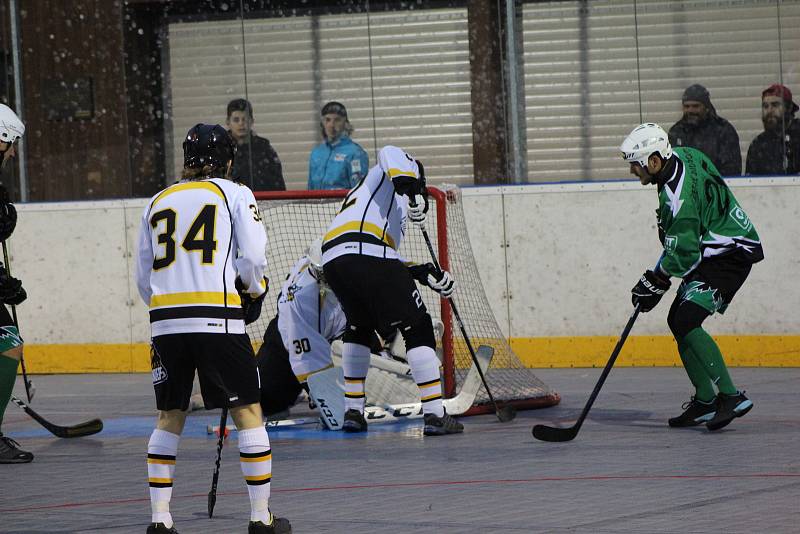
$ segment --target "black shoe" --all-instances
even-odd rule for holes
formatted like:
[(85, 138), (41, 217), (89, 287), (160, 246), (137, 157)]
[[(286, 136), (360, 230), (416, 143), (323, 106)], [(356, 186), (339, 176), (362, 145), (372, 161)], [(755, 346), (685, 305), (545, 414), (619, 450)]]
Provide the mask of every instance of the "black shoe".
[(463, 425), (460, 423), (450, 415), (445, 412), (443, 416), (441, 417), (431, 413), (424, 414), (424, 428), (423, 433), (427, 436), (435, 436), (459, 433), (463, 433)]
[(716, 412), (716, 398), (706, 402), (697, 400), (693, 395), (689, 402), (683, 404), (682, 407), (685, 411), (681, 415), (669, 419), (668, 423), (670, 427), (687, 427), (696, 426), (709, 421), (713, 418)]
[(743, 416), (752, 409), (753, 403), (744, 394), (744, 392), (738, 392), (734, 395), (718, 394), (716, 405), (716, 416), (706, 423), (707, 428), (712, 431), (721, 429), (729, 424), (734, 418)]
[(354, 433), (367, 431), (367, 422), (362, 413), (355, 409), (348, 409), (345, 413), (342, 428), (345, 432), (349, 432)]
[(156, 522), (158, 523), (151, 523), (147, 529), (146, 534), (178, 534), (178, 531), (174, 527), (167, 528), (164, 523)]
[(18, 443), (13, 439), (4, 436), (0, 432), (0, 464), (25, 463), (29, 463), (33, 460), (34, 456), (32, 453), (20, 449)]
[(267, 525), (260, 521), (250, 521), (248, 528), (248, 534), (292, 534), (292, 529), (289, 520), (284, 518), (279, 518), (273, 515), (272, 518), (273, 520), (271, 525)]

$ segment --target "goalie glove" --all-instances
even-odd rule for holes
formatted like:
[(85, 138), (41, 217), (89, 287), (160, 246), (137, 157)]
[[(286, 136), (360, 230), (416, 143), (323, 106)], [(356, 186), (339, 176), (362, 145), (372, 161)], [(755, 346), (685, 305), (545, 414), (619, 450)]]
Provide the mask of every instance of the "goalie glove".
[(637, 284), (632, 288), (632, 304), (639, 307), (640, 311), (646, 313), (653, 309), (657, 304), (671, 285), (669, 278), (664, 278), (661, 273), (657, 273), (651, 270), (647, 270), (641, 277)]
[(27, 296), (26, 292), (22, 286), (22, 282), (20, 280), (9, 275), (4, 266), (0, 265), (0, 299), (3, 303), (16, 306), (26, 300)]
[(266, 284), (266, 290), (260, 296), (253, 298), (249, 293), (245, 292), (241, 279), (237, 277), (235, 282), (235, 286), (240, 296), (243, 311), (245, 324), (248, 325), (256, 321), (259, 317), (261, 312), (262, 304), (269, 288), (269, 281), (267, 277), (263, 277)]
[(412, 277), (419, 282), (429, 287), (438, 293), (444, 298), (449, 298), (453, 293), (455, 289), (455, 282), (448, 271), (443, 271), (437, 268), (431, 263), (425, 263), (427, 264), (415, 265), (409, 267)]

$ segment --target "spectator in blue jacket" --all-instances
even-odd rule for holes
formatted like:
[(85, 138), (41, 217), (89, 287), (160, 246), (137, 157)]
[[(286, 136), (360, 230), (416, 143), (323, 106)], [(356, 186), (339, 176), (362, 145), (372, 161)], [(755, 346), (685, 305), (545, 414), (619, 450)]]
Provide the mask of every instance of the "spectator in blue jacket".
[(323, 138), (323, 142), (315, 147), (310, 153), (309, 164), (308, 190), (328, 189), (349, 189), (355, 186), (369, 170), (368, 155), (360, 145), (351, 140), (350, 136), (353, 130), (348, 118), (345, 106), (339, 102), (331, 101), (324, 105), (321, 111), (321, 126)]

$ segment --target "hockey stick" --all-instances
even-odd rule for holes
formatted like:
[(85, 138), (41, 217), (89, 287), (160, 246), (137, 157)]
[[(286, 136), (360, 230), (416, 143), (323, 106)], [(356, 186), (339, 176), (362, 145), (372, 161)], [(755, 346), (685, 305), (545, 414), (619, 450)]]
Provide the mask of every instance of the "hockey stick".
[(99, 433), (103, 428), (103, 422), (98, 418), (71, 426), (62, 426), (54, 424), (48, 421), (36, 412), (21, 400), (12, 395), (10, 400), (20, 407), (31, 417), (54, 435), (60, 438), (70, 438), (87, 436)]
[[(331, 430), (341, 430), (344, 411), (344, 391), (343, 372), (338, 366), (312, 375), (308, 378), (309, 393), (320, 409), (320, 418), (325, 427)], [(494, 348), (483, 345), (477, 349), (477, 359), (480, 363), (480, 368), (476, 363), (471, 367), (458, 394), (452, 398), (442, 400), (448, 414), (459, 415), (467, 411), (474, 403), (481, 385), (479, 371), (488, 368), (494, 355)], [(365, 406), (364, 417), (372, 423), (391, 422), (423, 417), (421, 401), (397, 404), (386, 404), (382, 406), (371, 405)]]
[[(554, 442), (559, 442), (570, 441), (576, 437), (588, 413), (597, 397), (619, 354), (640, 312), (640, 305), (637, 304), (624, 329), (597, 383), (578, 419), (572, 427), (564, 428), (552, 427), (545, 425), (535, 425), (532, 429), (532, 433), (535, 438), (543, 441)], [(657, 262), (655, 269), (659, 267), (663, 258), (663, 253)]]
[[(268, 429), (286, 428), (291, 427), (312, 424), (320, 424), (320, 418), (316, 417), (304, 417), (306, 418), (285, 419), (266, 421), (264, 426)], [(219, 431), (220, 427), (217, 425), (207, 425), (206, 431), (208, 435), (214, 434)], [(225, 428), (229, 431), (234, 431), (238, 430), (233, 426), (229, 425)]]
[[(478, 364), (478, 371), (482, 382), (489, 398), (494, 407), (496, 415), (501, 422), (507, 422), (512, 420), (516, 417), (516, 412), (512, 406), (508, 405), (501, 408), (493, 397), (483, 372)], [(450, 305), (452, 311), (469, 351), (473, 361), (477, 366), (477, 361), (476, 354), (456, 306), (454, 299), (451, 297), (447, 299)], [(419, 227), (423, 235), (433, 262), (436, 269), (441, 271), (432, 243), (425, 227), (423, 225)]]
[(212, 519), (216, 499), (217, 487), (220, 469), (221, 457), (225, 436), (224, 428), (226, 428), (228, 412), (227, 406), (222, 409), (219, 426), (220, 430), (217, 446), (217, 452), (214, 472), (213, 472), (211, 488), (208, 494), (207, 508), (208, 510), (208, 517)]
[[(35, 395), (35, 387), (31, 380), (28, 377), (24, 357), (21, 353), (20, 356), (20, 362), (26, 394), (27, 401), (30, 403)], [(2, 245), (5, 267), (9, 277), (11, 274), (8, 252), (6, 242), (3, 240)], [(17, 335), (19, 335), (19, 326), (15, 305), (11, 305), (13, 324), (17, 329)]]
[(561, 442), (570, 441), (575, 438), (582, 425), (598, 394), (611, 370), (620, 351), (640, 312), (639, 304), (637, 305), (622, 333), (602, 373), (578, 419), (572, 427), (564, 428), (552, 427), (544, 425), (535, 425), (532, 429), (532, 433), (535, 438), (543, 441), (554, 442)]

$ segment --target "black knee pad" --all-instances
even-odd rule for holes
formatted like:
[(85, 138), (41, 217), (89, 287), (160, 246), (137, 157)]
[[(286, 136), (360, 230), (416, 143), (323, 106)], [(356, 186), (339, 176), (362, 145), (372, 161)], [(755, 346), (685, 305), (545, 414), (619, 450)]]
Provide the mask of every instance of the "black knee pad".
[(668, 325), (673, 335), (677, 340), (681, 340), (691, 331), (701, 326), (703, 322), (710, 314), (707, 310), (691, 302), (683, 301), (671, 309), (667, 319)]
[(422, 346), (426, 346), (435, 349), (436, 347), (435, 335), (431, 318), (429, 314), (425, 313), (416, 323), (408, 325), (401, 326), (400, 331), (405, 341), (406, 351)]
[(349, 325), (346, 330), (342, 338), (344, 343), (352, 343), (368, 347), (372, 345), (373, 332), (368, 331), (365, 329), (361, 329), (353, 325)]

